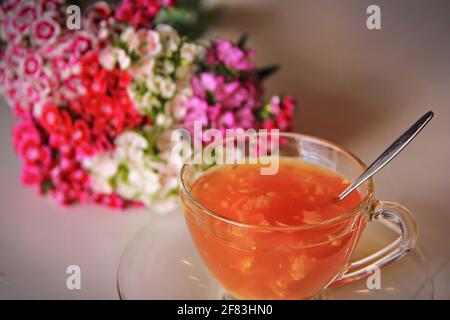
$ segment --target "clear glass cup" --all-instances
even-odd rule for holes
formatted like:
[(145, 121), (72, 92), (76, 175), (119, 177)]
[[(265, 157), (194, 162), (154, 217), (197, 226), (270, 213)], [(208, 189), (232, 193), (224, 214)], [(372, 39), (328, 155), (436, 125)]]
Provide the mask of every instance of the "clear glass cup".
[[(246, 224), (229, 219), (207, 208), (194, 198), (190, 191), (192, 184), (202, 175), (212, 168), (208, 165), (191, 163), (185, 163), (181, 171), (181, 196), (184, 208), (184, 214), (191, 236), (200, 255), (211, 273), (223, 286), (232, 297), (239, 299), (307, 299), (312, 298), (331, 285), (340, 284), (358, 279), (373, 273), (375, 268), (381, 268), (399, 259), (408, 253), (415, 245), (417, 237), (417, 227), (411, 212), (399, 204), (374, 199), (373, 194), (374, 190), (373, 181), (369, 180), (358, 188), (362, 200), (358, 206), (336, 218), (318, 223), (298, 226), (266, 226)], [(280, 133), (279, 156), (297, 159), (315, 163), (333, 170), (351, 180), (367, 169), (364, 163), (344, 148), (326, 140), (311, 136), (289, 133)], [(399, 229), (400, 235), (393, 243), (365, 258), (353, 262), (349, 261), (354, 250), (367, 223), (380, 220), (391, 224)], [(228, 144), (232, 138), (228, 138), (218, 143)], [(249, 148), (240, 151), (247, 156)]]

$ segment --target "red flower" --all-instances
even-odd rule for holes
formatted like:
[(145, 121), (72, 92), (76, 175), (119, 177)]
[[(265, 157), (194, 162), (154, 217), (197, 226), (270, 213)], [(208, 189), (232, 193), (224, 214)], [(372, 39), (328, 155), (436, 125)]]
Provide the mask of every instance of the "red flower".
[(174, 0), (122, 0), (118, 7), (117, 7), (115, 16), (117, 20), (129, 23), (137, 29), (143, 27), (150, 27), (155, 17), (163, 7), (167, 7), (176, 5)]
[(117, 209), (122, 209), (128, 207), (142, 207), (143, 205), (142, 203), (133, 201), (126, 200), (121, 197), (115, 193), (111, 193), (113, 194), (95, 194), (93, 197), (94, 202), (101, 204), (110, 208)]
[(63, 124), (63, 119), (60, 112), (59, 108), (53, 104), (47, 104), (43, 109), (40, 120), (43, 127), (50, 133), (55, 133), (60, 129)]
[(91, 146), (96, 151), (103, 151), (103, 148), (110, 149), (114, 138), (124, 130), (131, 129), (142, 123), (143, 119), (139, 114), (128, 95), (127, 89), (133, 77), (125, 71), (117, 70), (109, 71), (100, 67), (97, 53), (87, 54), (81, 63), (80, 79), (86, 93), (77, 97), (77, 99), (70, 101), (71, 109), (77, 118), (84, 120), (86, 125), (91, 128), (90, 133), (92, 140)]
[(292, 96), (287, 96), (282, 99), (278, 96), (274, 96), (269, 103), (269, 108), (268, 112), (270, 116), (262, 121), (262, 127), (269, 130), (277, 128), (283, 131), (289, 130), (291, 128), (293, 121), (295, 105), (295, 100)]
[(52, 157), (52, 150), (45, 142), (45, 136), (37, 126), (29, 119), (25, 119), (22, 121), (15, 125), (13, 129), (13, 146), (18, 156), (23, 159), (24, 163), (22, 170), (22, 183), (29, 185), (37, 185), (40, 190), (42, 185), (50, 181), (50, 172), (54, 164)]
[(74, 124), (72, 136), (72, 140), (77, 144), (82, 143), (84, 143), (88, 141), (90, 137), (90, 129), (84, 120), (76, 120)]

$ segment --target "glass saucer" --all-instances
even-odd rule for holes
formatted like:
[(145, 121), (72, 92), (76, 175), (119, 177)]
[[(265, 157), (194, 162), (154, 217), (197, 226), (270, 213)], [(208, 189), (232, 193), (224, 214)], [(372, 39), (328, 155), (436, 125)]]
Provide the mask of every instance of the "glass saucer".
[[(156, 216), (145, 226), (140, 230), (127, 246), (122, 254), (118, 267), (117, 282), (119, 297), (123, 299), (223, 299), (224, 291), (220, 284), (211, 276), (201, 260), (191, 239), (181, 211), (163, 216)], [(368, 289), (367, 279), (363, 279), (342, 285), (328, 288), (318, 295), (318, 298), (339, 300), (348, 299), (434, 299), (433, 281), (425, 258), (420, 249), (416, 248), (403, 258), (381, 270), (381, 289)], [(370, 223), (366, 229), (352, 259), (356, 259), (366, 256), (395, 239), (397, 234), (389, 225)]]

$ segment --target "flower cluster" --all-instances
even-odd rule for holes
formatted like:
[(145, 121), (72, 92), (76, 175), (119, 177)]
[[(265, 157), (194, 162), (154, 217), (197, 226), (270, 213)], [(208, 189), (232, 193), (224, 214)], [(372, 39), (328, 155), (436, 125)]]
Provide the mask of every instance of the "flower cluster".
[(171, 133), (178, 128), (193, 130), (193, 121), (200, 120), (204, 128), (230, 129), (277, 128), (288, 130), (292, 122), (295, 103), (292, 98), (275, 96), (265, 101), (263, 97), (263, 74), (252, 61), (255, 52), (245, 47), (245, 41), (214, 40), (208, 45), (200, 45), (181, 35), (171, 25), (154, 23), (161, 8), (176, 6), (174, 0), (122, 0), (115, 11), (103, 2), (96, 3), (85, 13), (80, 31), (66, 28), (64, 0), (5, 0), (0, 8), (1, 39), (7, 43), (0, 55), (0, 89), (20, 121), (13, 128), (13, 147), (22, 161), (22, 182), (34, 186), (42, 193), (50, 193), (61, 204), (93, 202), (116, 208), (145, 205), (167, 211), (176, 204), (180, 163), (171, 160)]
[(127, 28), (120, 34), (116, 43), (104, 49), (100, 57), (100, 65), (107, 70), (123, 70), (133, 75), (133, 81), (127, 84), (127, 93), (133, 103), (134, 109), (143, 120), (142, 125), (135, 125), (133, 130), (129, 130), (117, 135), (114, 141), (114, 149), (109, 152), (98, 153), (84, 163), (91, 174), (92, 189), (100, 193), (108, 194), (113, 192), (128, 200), (137, 201), (149, 206), (167, 209), (174, 206), (178, 187), (177, 175), (181, 164), (170, 162), (170, 136), (171, 130), (180, 126), (186, 113), (184, 103), (192, 94), (190, 81), (196, 70), (196, 60), (202, 53), (201, 47), (180, 37), (170, 25), (159, 25), (153, 30)]
[(150, 27), (152, 22), (159, 12), (163, 7), (170, 7), (175, 5), (175, 0), (140, 0), (136, 1), (130, 0), (123, 0), (117, 8), (115, 16), (117, 20), (129, 23), (130, 24), (137, 28), (146, 27)]

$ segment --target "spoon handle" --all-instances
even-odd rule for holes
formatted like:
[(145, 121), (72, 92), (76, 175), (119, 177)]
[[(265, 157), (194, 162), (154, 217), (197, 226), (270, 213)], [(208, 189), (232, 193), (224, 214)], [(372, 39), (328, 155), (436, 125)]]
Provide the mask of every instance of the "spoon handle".
[(343, 199), (355, 189), (357, 188), (364, 182), (376, 173), (390, 161), (408, 145), (433, 117), (433, 112), (429, 111), (424, 115), (414, 124), (406, 131), (390, 146), (370, 165), (366, 171), (357, 178), (338, 196), (339, 200)]

